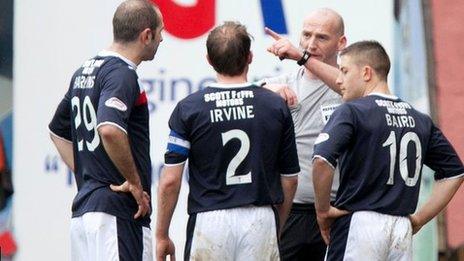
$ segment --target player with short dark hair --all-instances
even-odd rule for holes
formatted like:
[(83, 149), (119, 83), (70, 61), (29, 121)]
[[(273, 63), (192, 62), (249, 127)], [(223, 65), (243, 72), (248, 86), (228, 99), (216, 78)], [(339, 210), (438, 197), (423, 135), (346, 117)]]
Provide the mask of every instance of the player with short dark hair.
[(88, 60), (74, 73), (68, 90), (58, 107), (49, 127), (52, 139), (65, 163), (75, 174), (78, 191), (72, 206), (71, 235), (71, 260), (152, 260), (152, 247), (150, 225), (151, 164), (149, 146), (149, 115), (146, 96), (138, 80), (136, 68), (143, 61), (152, 60), (162, 39), (161, 33), (164, 27), (161, 14), (157, 8), (145, 0), (127, 0), (120, 4), (114, 16), (114, 32), (115, 38), (109, 49)]
[[(184, 165), (188, 158), (189, 174), (189, 183), (187, 241), (184, 256), (185, 260), (279, 260), (277, 235), (278, 231), (276, 215), (273, 210), (274, 205), (277, 211), (279, 222), (284, 223), (290, 207), (297, 184), (297, 175), (300, 171), (297, 155), (292, 118), (290, 112), (285, 103), (279, 96), (268, 90), (247, 82), (248, 67), (252, 60), (252, 54), (250, 50), (250, 37), (242, 24), (227, 21), (210, 32), (207, 42), (208, 60), (217, 73), (217, 82), (189, 96), (178, 103), (173, 112), (169, 121), (170, 132), (165, 161), (165, 165), (160, 178), (158, 192), (158, 207), (156, 237), (157, 241), (157, 260), (165, 260), (166, 255), (175, 255), (174, 245), (169, 237), (169, 226), (179, 193)], [(235, 68), (223, 62), (233, 56)]]
[[(451, 199), (463, 181), (464, 167), (453, 147), (428, 116), (414, 109), (410, 104), (391, 94), (388, 87), (387, 78), (390, 67), (389, 59), (383, 47), (376, 41), (363, 41), (352, 44), (341, 52), (340, 73), (337, 80), (345, 102), (333, 114), (317, 140), (314, 150), (313, 179), (316, 196), (316, 208), (319, 224), (323, 236), (329, 246), (326, 260), (412, 260), (412, 235), (442, 210)], [(430, 200), (414, 214), (417, 206), (422, 168), (424, 164), (434, 170), (436, 182)], [(335, 201), (331, 207), (330, 200), (330, 188), (337, 161), (340, 169), (340, 184)]]
[(250, 36), (243, 25), (231, 22), (225, 22), (224, 27), (216, 27), (211, 33), (207, 40), (206, 44), (209, 60), (215, 71), (221, 74), (232, 76), (242, 73), (244, 69), (248, 64), (248, 60), (244, 59), (250, 52), (251, 40)]

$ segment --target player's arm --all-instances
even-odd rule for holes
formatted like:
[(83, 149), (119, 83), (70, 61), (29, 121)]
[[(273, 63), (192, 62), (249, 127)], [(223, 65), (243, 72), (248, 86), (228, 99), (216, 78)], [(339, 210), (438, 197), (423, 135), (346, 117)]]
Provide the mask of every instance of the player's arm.
[(69, 169), (74, 172), (75, 171), (74, 164), (73, 148), (73, 144), (71, 140), (70, 101), (70, 94), (68, 89), (68, 91), (58, 106), (56, 110), (53, 118), (49, 125), (50, 138), (54, 144), (57, 149), (59, 154)]
[(167, 149), (165, 155), (165, 165), (161, 174), (158, 187), (158, 194), (157, 221), (155, 235), (156, 239), (156, 259), (160, 261), (165, 259), (167, 255), (171, 255), (171, 260), (175, 260), (175, 248), (173, 243), (169, 237), (169, 228), (172, 217), (179, 195), (182, 179), (182, 175), (185, 163), (188, 159), (190, 147), (190, 142), (187, 137), (188, 130), (191, 129), (186, 126), (184, 117), (181, 107), (183, 107), (179, 102), (174, 109), (169, 120), (169, 126), (171, 130), (168, 139)]
[(314, 149), (312, 177), (315, 194), (315, 204), (317, 219), (324, 241), (329, 244), (330, 227), (334, 220), (339, 217), (349, 212), (331, 206), (330, 201), (330, 193), (333, 180), (334, 171), (339, 157), (346, 148), (352, 138), (355, 131), (356, 121), (348, 104), (345, 103), (339, 106), (332, 115), (321, 133), (316, 140)]
[(290, 212), (294, 197), (297, 188), (298, 182), (298, 177), (297, 175), (287, 176), (282, 175), (281, 177), (281, 181), (283, 193), (284, 195), (284, 199), (283, 203), (275, 206), (277, 210), (279, 217), (279, 222), (280, 226), (279, 231), (282, 231), (282, 229), (285, 223)]
[(333, 180), (334, 170), (332, 166), (325, 160), (321, 158), (316, 157), (313, 162), (313, 183), (315, 194), (315, 205), (318, 224), (323, 238), (326, 244), (329, 244), (330, 240), (330, 227), (332, 223), (335, 219), (348, 213), (347, 211), (341, 210), (331, 206), (330, 201), (330, 194)]
[(428, 166), (435, 171), (435, 178), (437, 181), (434, 186), (432, 193), (428, 201), (414, 214), (410, 216), (414, 234), (418, 232), (420, 228), (433, 218), (442, 210), (443, 210), (459, 188), (463, 181), (464, 171), (464, 166), (453, 147), (440, 130), (434, 125), (432, 125), (430, 137), (424, 162), (424, 164)]
[(313, 182), (315, 194), (315, 206), (317, 214), (322, 216), (327, 215), (330, 208), (330, 197), (331, 189), (333, 181), (334, 170), (332, 166), (330, 166), (328, 162), (322, 158), (316, 157), (313, 162)]
[(136, 167), (131, 151), (127, 134), (118, 127), (110, 124), (103, 124), (98, 127), (98, 132), (100, 136), (106, 152), (117, 169), (126, 180), (126, 182), (119, 186), (111, 186), (112, 190), (118, 192), (130, 192), (134, 197), (138, 205), (138, 210), (134, 217), (134, 219), (145, 216), (150, 213), (150, 199), (146, 193), (144, 193), (137, 168)]
[(66, 165), (73, 173), (74, 171), (74, 161), (73, 150), (73, 146), (72, 142), (62, 139), (64, 138), (59, 137), (52, 133), (50, 133), (50, 137), (52, 141), (57, 149), (59, 153), (59, 154)]
[[(303, 52), (292, 44), (288, 39), (283, 37), (270, 29), (266, 27), (265, 32), (272, 37), (275, 41), (272, 46), (267, 49), (269, 52), (282, 59), (290, 59), (298, 61), (303, 57)], [(303, 65), (331, 88), (331, 89), (341, 95), (340, 87), (336, 84), (336, 80), (339, 72), (338, 68), (332, 66), (318, 60), (309, 58)]]
[(157, 241), (156, 250), (156, 260), (165, 260), (166, 256), (170, 255), (172, 261), (175, 256), (175, 247), (169, 236), (169, 229), (173, 214), (177, 203), (182, 181), (182, 175), (184, 167), (184, 162), (183, 164), (164, 167), (159, 180), (157, 202), (157, 219), (155, 236)]
[(137, 77), (135, 71), (125, 66), (121, 66), (108, 72), (104, 75), (102, 73), (102, 88), (98, 104), (97, 115), (97, 130), (101, 138), (103, 146), (109, 157), (120, 173), (126, 180), (123, 184), (110, 185), (113, 191), (131, 193), (138, 205), (138, 209), (134, 216), (135, 219), (142, 217), (150, 213), (150, 200), (148, 194), (144, 193), (140, 178), (131, 150), (127, 132), (131, 111), (139, 97), (139, 87)]
[(410, 216), (411, 221), (413, 229), (413, 234), (416, 234), (421, 228), (424, 225), (441, 212), (449, 202), (455, 194), (461, 185), (464, 180), (464, 176), (460, 176), (460, 177), (448, 179), (436, 182), (433, 189), (429, 199), (416, 213)]
[(282, 231), (283, 226), (284, 226), (291, 208), (298, 183), (298, 174), (300, 173), (300, 169), (296, 145), (294, 127), (293, 121), (289, 109), (282, 104), (283, 127), (282, 130), (277, 160), (278, 160), (278, 164), (281, 175), (281, 183), (284, 199), (282, 203), (276, 206), (279, 217), (279, 223), (280, 227), (278, 231)]

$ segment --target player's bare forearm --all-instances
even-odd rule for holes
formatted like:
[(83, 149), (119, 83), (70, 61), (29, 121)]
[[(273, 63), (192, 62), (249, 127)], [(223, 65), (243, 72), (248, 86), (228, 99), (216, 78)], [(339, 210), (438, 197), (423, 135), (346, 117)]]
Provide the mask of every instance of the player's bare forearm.
[(315, 75), (335, 92), (341, 95), (341, 91), (339, 86), (336, 84), (336, 80), (338, 76), (339, 72), (338, 68), (318, 60), (313, 58), (310, 58), (305, 64), (304, 66)]
[(119, 171), (128, 182), (133, 185), (141, 186), (140, 179), (130, 148), (129, 141), (127, 135), (123, 131), (116, 127), (111, 125), (104, 125), (99, 127), (98, 131), (101, 137), (104, 148), (108, 155)]
[(313, 183), (315, 194), (315, 207), (317, 213), (325, 213), (329, 211), (330, 207), (330, 196), (331, 188), (333, 180), (334, 171), (330, 165), (324, 160), (319, 158), (315, 158), (313, 162), (313, 169), (312, 173), (313, 177)]
[(72, 143), (59, 138), (52, 134), (50, 134), (51, 139), (53, 142), (59, 153), (59, 154), (69, 169), (74, 172), (74, 162), (73, 149), (73, 145)]
[(413, 224), (413, 232), (416, 232), (424, 225), (437, 215), (441, 211), (443, 210), (455, 194), (464, 180), (464, 177), (458, 177), (436, 182), (433, 189), (429, 199), (416, 213), (411, 216), (411, 220)]
[(157, 208), (157, 219), (156, 230), (155, 234), (157, 238), (165, 239), (169, 237), (169, 228), (174, 211), (177, 203), (182, 181), (182, 176), (184, 164), (180, 165), (174, 166), (165, 166), (161, 174), (158, 187)]
[(284, 202), (281, 204), (276, 206), (279, 216), (280, 227), (280, 231), (282, 231), (282, 229), (286, 221), (289, 214), (297, 187), (298, 183), (298, 176), (293, 176), (291, 177), (281, 177), (281, 181), (284, 197)]

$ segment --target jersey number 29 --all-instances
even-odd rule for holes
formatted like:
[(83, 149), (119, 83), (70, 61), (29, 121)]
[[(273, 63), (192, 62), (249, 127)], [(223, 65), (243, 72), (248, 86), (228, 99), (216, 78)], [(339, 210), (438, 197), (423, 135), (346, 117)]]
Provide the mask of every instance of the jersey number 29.
[[(76, 131), (83, 121), (85, 126), (88, 131), (92, 131), (93, 129), (94, 134), (93, 138), (89, 141), (85, 141), (87, 149), (90, 151), (94, 151), (100, 143), (100, 138), (96, 129), (97, 123), (97, 119), (95, 110), (92, 104), (89, 96), (85, 96), (82, 106), (82, 115), (81, 112), (80, 100), (78, 96), (74, 96), (71, 100), (72, 109), (74, 110), (76, 107), (76, 116), (74, 120)], [(84, 146), (84, 138), (79, 137), (79, 134), (77, 137), (77, 143), (78, 151), (82, 151)]]

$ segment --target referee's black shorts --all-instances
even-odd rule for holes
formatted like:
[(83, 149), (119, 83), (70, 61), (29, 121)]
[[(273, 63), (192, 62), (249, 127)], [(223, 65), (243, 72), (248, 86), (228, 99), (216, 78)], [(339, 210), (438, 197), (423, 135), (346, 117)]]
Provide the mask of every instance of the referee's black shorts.
[(314, 204), (303, 204), (293, 203), (289, 216), (283, 228), (279, 245), (280, 253), (282, 261), (307, 260), (311, 260), (315, 261), (324, 260), (327, 247), (322, 238), (320, 232), (317, 222), (316, 213)]

